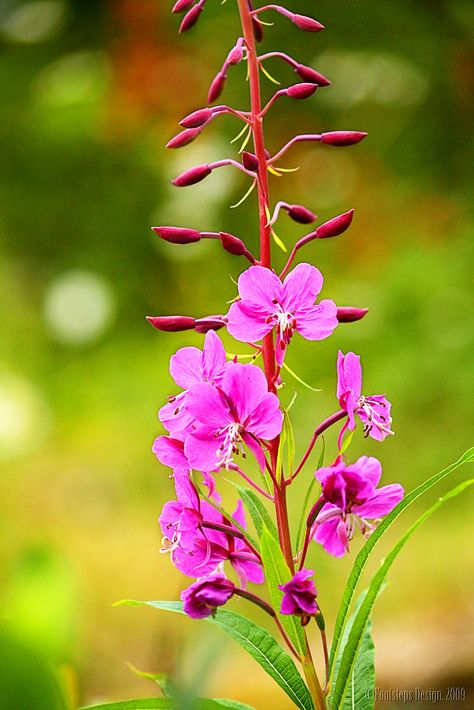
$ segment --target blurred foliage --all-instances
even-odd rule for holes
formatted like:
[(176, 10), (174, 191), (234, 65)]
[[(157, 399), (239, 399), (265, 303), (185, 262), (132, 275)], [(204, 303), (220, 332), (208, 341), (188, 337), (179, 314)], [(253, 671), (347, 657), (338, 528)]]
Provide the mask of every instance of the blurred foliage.
[[(160, 554), (156, 515), (172, 487), (149, 451), (159, 427), (154, 414), (173, 386), (167, 372), (167, 359), (179, 345), (202, 342), (200, 335), (161, 335), (146, 326), (144, 314), (219, 313), (236, 293), (232, 281), (244, 266), (210, 242), (181, 248), (159, 243), (147, 227), (167, 223), (236, 233), (257, 249), (255, 203), (253, 195), (240, 209), (228, 210), (246, 190), (245, 178), (225, 170), (188, 190), (171, 190), (169, 179), (192, 163), (226, 156), (238, 127), (235, 119), (219, 119), (188, 149), (166, 153), (162, 144), (177, 131), (177, 120), (204, 103), (208, 84), (238, 32), (234, 4), (209, 3), (197, 28), (178, 39), (175, 20), (164, 0), (31, 0), (1, 0), (0, 211), (0, 313), (3, 337), (0, 344), (1, 578), (2, 612), (13, 647), (6, 673), (11, 682), (1, 699), (14, 697), (15, 687), (41, 694), (39, 675), (46, 699), (27, 700), (24, 708), (54, 708), (55, 682), (40, 666), (65, 668), (71, 703), (150, 694), (149, 684), (126, 669), (125, 660), (146, 671), (166, 671), (204, 694), (233, 696), (261, 707), (285, 707), (282, 697), (244, 655), (219, 637), (219, 657), (206, 675), (201, 670), (218, 637), (185, 620), (151, 616), (146, 610), (111, 608), (117, 598), (176, 598), (185, 582)], [(473, 255), (473, 9), (468, 0), (320, 1), (301, 0), (292, 7), (322, 19), (328, 31), (304, 36), (281, 17), (266, 33), (265, 49), (282, 49), (330, 76), (334, 84), (307, 102), (282, 101), (268, 114), (268, 146), (276, 149), (294, 132), (344, 129), (367, 130), (370, 138), (351, 150), (299, 145), (281, 163), (302, 170), (271, 183), (272, 198), (305, 203), (323, 220), (354, 206), (357, 213), (352, 229), (341, 238), (309, 246), (305, 255), (325, 273), (324, 295), (343, 305), (369, 306), (370, 314), (359, 324), (342, 326), (321, 345), (295, 339), (287, 362), (322, 393), (300, 392), (292, 411), (299, 452), (312, 428), (335, 407), (335, 351), (353, 349), (362, 355), (366, 393), (386, 391), (393, 402), (396, 435), (382, 446), (355, 437), (350, 456), (365, 452), (382, 457), (386, 482), (398, 480), (410, 488), (455, 458), (472, 442)], [(474, 665), (468, 642), (474, 628), (471, 587), (474, 562), (467, 523), (473, 494), (467, 494), (420, 530), (392, 576), (397, 582), (384, 594), (375, 621), (379, 682), (390, 687), (439, 686), (449, 679), (464, 684)], [(333, 561), (314, 548), (311, 557), (327, 619), (334, 613), (351, 560)], [(232, 69), (224, 99), (239, 108), (247, 105), (244, 68)], [(292, 70), (272, 59), (267, 68), (285, 84), (296, 81)], [(303, 232), (282, 218), (277, 232), (289, 245)], [(300, 499), (296, 495), (290, 509), (297, 525)], [(290, 400), (297, 384), (289, 378), (284, 396)]]

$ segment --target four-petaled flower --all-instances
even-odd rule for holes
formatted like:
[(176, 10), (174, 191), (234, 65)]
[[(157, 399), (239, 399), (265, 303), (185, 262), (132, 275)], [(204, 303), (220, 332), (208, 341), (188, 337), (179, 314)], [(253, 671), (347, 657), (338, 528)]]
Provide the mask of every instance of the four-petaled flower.
[(316, 519), (314, 539), (324, 547), (327, 552), (337, 557), (343, 556), (349, 549), (349, 542), (352, 538), (357, 525), (367, 538), (373, 531), (376, 526), (369, 520), (377, 520), (390, 512), (404, 496), (404, 489), (398, 484), (390, 484), (377, 489), (382, 473), (380, 462), (376, 458), (363, 456), (350, 466), (340, 460), (332, 466), (319, 469), (315, 474), (322, 486), (322, 499), (326, 501)]
[(322, 288), (323, 278), (318, 269), (306, 263), (302, 263), (295, 267), (286, 277), (282, 283), (278, 276), (269, 269), (261, 266), (252, 266), (239, 277), (238, 284), (240, 299), (232, 304), (228, 313), (228, 332), (239, 341), (254, 342), (259, 340), (276, 328), (276, 357), (278, 365), (282, 365), (287, 346), (295, 330), (308, 340), (320, 340), (330, 336), (338, 324), (336, 304), (331, 300), (325, 299), (315, 305), (315, 300)]
[(226, 369), (219, 387), (206, 383), (195, 384), (188, 392), (186, 398), (186, 409), (192, 418), (192, 431), (187, 435), (184, 446), (184, 452), (192, 468), (207, 471), (212, 471), (231, 465), (234, 455), (243, 452), (243, 443), (254, 453), (262, 470), (265, 465), (265, 457), (259, 440), (271, 440), (280, 434), (282, 426), (282, 416), (277, 395), (268, 392), (266, 379), (263, 373), (257, 366), (249, 364), (231, 363)]
[(376, 395), (366, 396), (362, 395), (362, 369), (360, 363), (360, 356), (350, 352), (345, 355), (339, 350), (337, 365), (338, 380), (337, 385), (337, 395), (341, 408), (347, 411), (348, 418), (339, 436), (339, 448), (341, 448), (342, 438), (347, 428), (352, 432), (355, 428), (355, 413), (360, 418), (364, 425), (364, 434), (381, 442), (388, 435), (394, 434), (390, 427), (392, 420), (390, 414), (391, 404), (384, 395)]
[(235, 591), (235, 586), (232, 581), (226, 578), (225, 575), (219, 573), (199, 580), (186, 589), (181, 592), (181, 599), (184, 603), (184, 612), (193, 618), (200, 619), (208, 617), (214, 614), (217, 607), (222, 606), (232, 597)]
[(310, 579), (314, 574), (314, 570), (302, 569), (295, 573), (291, 580), (287, 583), (283, 585), (279, 585), (279, 589), (284, 592), (280, 610), (282, 614), (302, 616), (302, 617), (315, 615), (318, 611), (318, 606), (316, 602), (317, 591), (314, 582)]

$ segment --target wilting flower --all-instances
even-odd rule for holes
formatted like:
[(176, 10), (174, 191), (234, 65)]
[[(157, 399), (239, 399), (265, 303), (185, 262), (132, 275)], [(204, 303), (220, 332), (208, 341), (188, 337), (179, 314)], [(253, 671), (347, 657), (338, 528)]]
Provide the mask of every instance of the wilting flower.
[(382, 473), (380, 462), (376, 458), (363, 456), (353, 464), (348, 465), (341, 461), (332, 466), (319, 469), (315, 474), (322, 487), (322, 497), (326, 502), (316, 519), (314, 539), (322, 545), (327, 552), (337, 557), (343, 556), (349, 549), (349, 543), (357, 526), (367, 538), (376, 527), (370, 520), (377, 520), (390, 512), (404, 496), (404, 489), (398, 484), (390, 484), (377, 489)]
[(284, 614), (302, 616), (315, 615), (318, 611), (318, 606), (316, 602), (317, 591), (314, 582), (310, 579), (314, 574), (314, 570), (304, 569), (300, 569), (289, 582), (283, 585), (279, 585), (279, 589), (284, 592), (281, 605), (281, 613)]
[(317, 268), (303, 262), (290, 272), (283, 282), (269, 269), (259, 266), (252, 266), (239, 277), (238, 285), (240, 300), (231, 305), (228, 315), (228, 329), (230, 334), (237, 339), (246, 342), (259, 341), (276, 327), (276, 354), (278, 365), (282, 364), (286, 348), (295, 330), (308, 340), (320, 340), (330, 336), (338, 324), (336, 306), (332, 300), (326, 299), (315, 305), (315, 300), (323, 285), (323, 277)]
[(180, 349), (170, 358), (170, 372), (177, 385), (186, 391), (170, 398), (168, 403), (160, 409), (159, 416), (161, 422), (174, 438), (182, 439), (188, 431), (193, 418), (187, 411), (185, 406), (188, 389), (196, 384), (205, 382), (214, 385), (221, 383), (226, 366), (226, 357), (224, 347), (219, 337), (211, 330), (205, 336), (203, 351), (195, 347), (185, 347)]
[(184, 610), (190, 617), (198, 619), (205, 618), (213, 615), (217, 607), (222, 606), (232, 597), (235, 591), (235, 586), (232, 581), (228, 579), (222, 574), (216, 574), (199, 580), (186, 589), (181, 594), (181, 599), (184, 603)]
[(339, 350), (337, 365), (338, 380), (337, 387), (337, 395), (340, 405), (348, 414), (348, 419), (341, 432), (339, 439), (341, 444), (343, 432), (348, 428), (352, 432), (355, 428), (355, 413), (360, 418), (364, 425), (365, 436), (369, 436), (381, 442), (387, 435), (393, 434), (390, 428), (392, 420), (390, 415), (391, 403), (382, 395), (365, 396), (361, 394), (362, 386), (362, 371), (360, 363), (360, 357), (351, 352), (345, 355)]
[(186, 394), (186, 410), (192, 418), (192, 431), (186, 436), (184, 450), (191, 466), (199, 470), (214, 471), (223, 466), (229, 467), (234, 455), (244, 454), (243, 443), (254, 453), (263, 471), (266, 462), (259, 440), (273, 440), (282, 430), (282, 417), (277, 396), (268, 392), (266, 379), (263, 373), (257, 366), (250, 364), (230, 363), (218, 387), (205, 383), (195, 384)]

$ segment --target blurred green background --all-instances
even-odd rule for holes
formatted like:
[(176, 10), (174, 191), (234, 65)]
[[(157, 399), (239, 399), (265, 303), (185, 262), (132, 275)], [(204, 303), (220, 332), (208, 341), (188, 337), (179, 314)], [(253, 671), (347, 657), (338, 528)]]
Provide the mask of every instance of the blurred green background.
[[(217, 631), (188, 620), (136, 608), (112, 608), (119, 598), (175, 599), (187, 582), (159, 552), (160, 536), (156, 519), (173, 486), (151, 453), (152, 440), (161, 430), (155, 412), (173, 390), (166, 363), (177, 347), (202, 341), (202, 335), (161, 334), (147, 326), (143, 316), (173, 313), (200, 315), (221, 312), (236, 293), (233, 282), (244, 265), (209, 242), (176, 248), (159, 242), (148, 229), (154, 223), (233, 232), (257, 249), (254, 195), (240, 209), (228, 209), (247, 189), (245, 177), (224, 169), (193, 188), (173, 190), (168, 180), (190, 165), (229, 155), (229, 141), (240, 128), (234, 118), (219, 119), (189, 148), (167, 153), (162, 145), (176, 132), (178, 119), (204, 104), (208, 85), (238, 33), (235, 6), (210, 2), (195, 30), (178, 39), (176, 22), (164, 0), (0, 0), (1, 297), (0, 390), (1, 603), (2, 709), (49, 710), (61, 706), (55, 677), (71, 704), (155, 694), (155, 686), (131, 673), (126, 661), (143, 671), (169, 671), (182, 685), (207, 695), (234, 697), (262, 708), (287, 708), (287, 701), (252, 660)], [(354, 206), (354, 226), (342, 237), (309, 246), (305, 254), (325, 275), (324, 295), (343, 305), (369, 306), (371, 312), (362, 323), (340, 326), (331, 338), (317, 345), (295, 338), (287, 364), (321, 392), (313, 394), (288, 378), (283, 401), (300, 391), (293, 409), (299, 452), (314, 426), (335, 409), (335, 352), (351, 349), (363, 355), (365, 393), (387, 392), (393, 403), (395, 435), (381, 445), (355, 436), (351, 458), (365, 452), (382, 458), (385, 482), (400, 481), (409, 489), (458, 457), (472, 442), (474, 371), (472, 364), (474, 294), (472, 286), (474, 246), (472, 235), (474, 6), (467, 0), (395, 0), (389, 3), (348, 0), (300, 0), (291, 7), (324, 21), (328, 31), (305, 36), (281, 17), (266, 33), (265, 50), (284, 50), (328, 75), (334, 84), (306, 102), (281, 101), (269, 114), (266, 142), (275, 150), (295, 132), (345, 129), (368, 130), (369, 138), (357, 147), (344, 149), (300, 144), (281, 163), (301, 171), (271, 182), (272, 198), (304, 203), (324, 220)], [(474, 669), (473, 546), (472, 493), (467, 492), (426, 523), (403, 553), (374, 614), (379, 688), (467, 686)], [(314, 546), (310, 557), (327, 620), (333, 618), (351, 561), (330, 559)], [(236, 107), (247, 107), (244, 67), (231, 70), (224, 99)], [(281, 217), (278, 234), (290, 246), (303, 230)], [(275, 61), (266, 66), (286, 85), (297, 80), (289, 68)], [(296, 522), (309, 469), (290, 503), (291, 519)], [(431, 500), (470, 473), (464, 468), (431, 496)], [(275, 248), (275, 263), (283, 265), (284, 255)], [(222, 487), (230, 506), (235, 493)], [(227, 349), (240, 348), (227, 337)]]

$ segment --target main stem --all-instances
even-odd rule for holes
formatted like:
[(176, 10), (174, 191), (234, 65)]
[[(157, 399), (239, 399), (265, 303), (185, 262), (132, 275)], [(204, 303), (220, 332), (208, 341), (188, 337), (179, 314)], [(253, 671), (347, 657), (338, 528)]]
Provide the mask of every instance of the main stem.
[[(257, 182), (258, 194), (260, 250), (259, 264), (271, 269), (271, 227), (269, 223), (269, 195), (267, 161), (264, 138), (260, 91), (259, 68), (251, 14), (248, 0), (237, 0), (247, 53), (251, 105), (250, 120), (252, 130), (255, 154), (258, 161), (258, 177)], [(279, 483), (275, 482), (274, 493), (275, 506), (279, 537), (282, 550), (290, 570), (294, 572), (294, 565), (286, 502), (286, 488), (284, 480)], [(325, 710), (326, 706), (323, 692), (317, 677), (308, 643), (306, 639), (306, 650), (301, 660), (308, 685), (316, 710)], [(276, 393), (276, 376), (277, 374), (273, 336), (271, 332), (263, 338), (262, 350), (264, 369), (269, 391)], [(270, 456), (272, 468), (275, 474), (279, 443), (279, 436), (270, 443)]]

